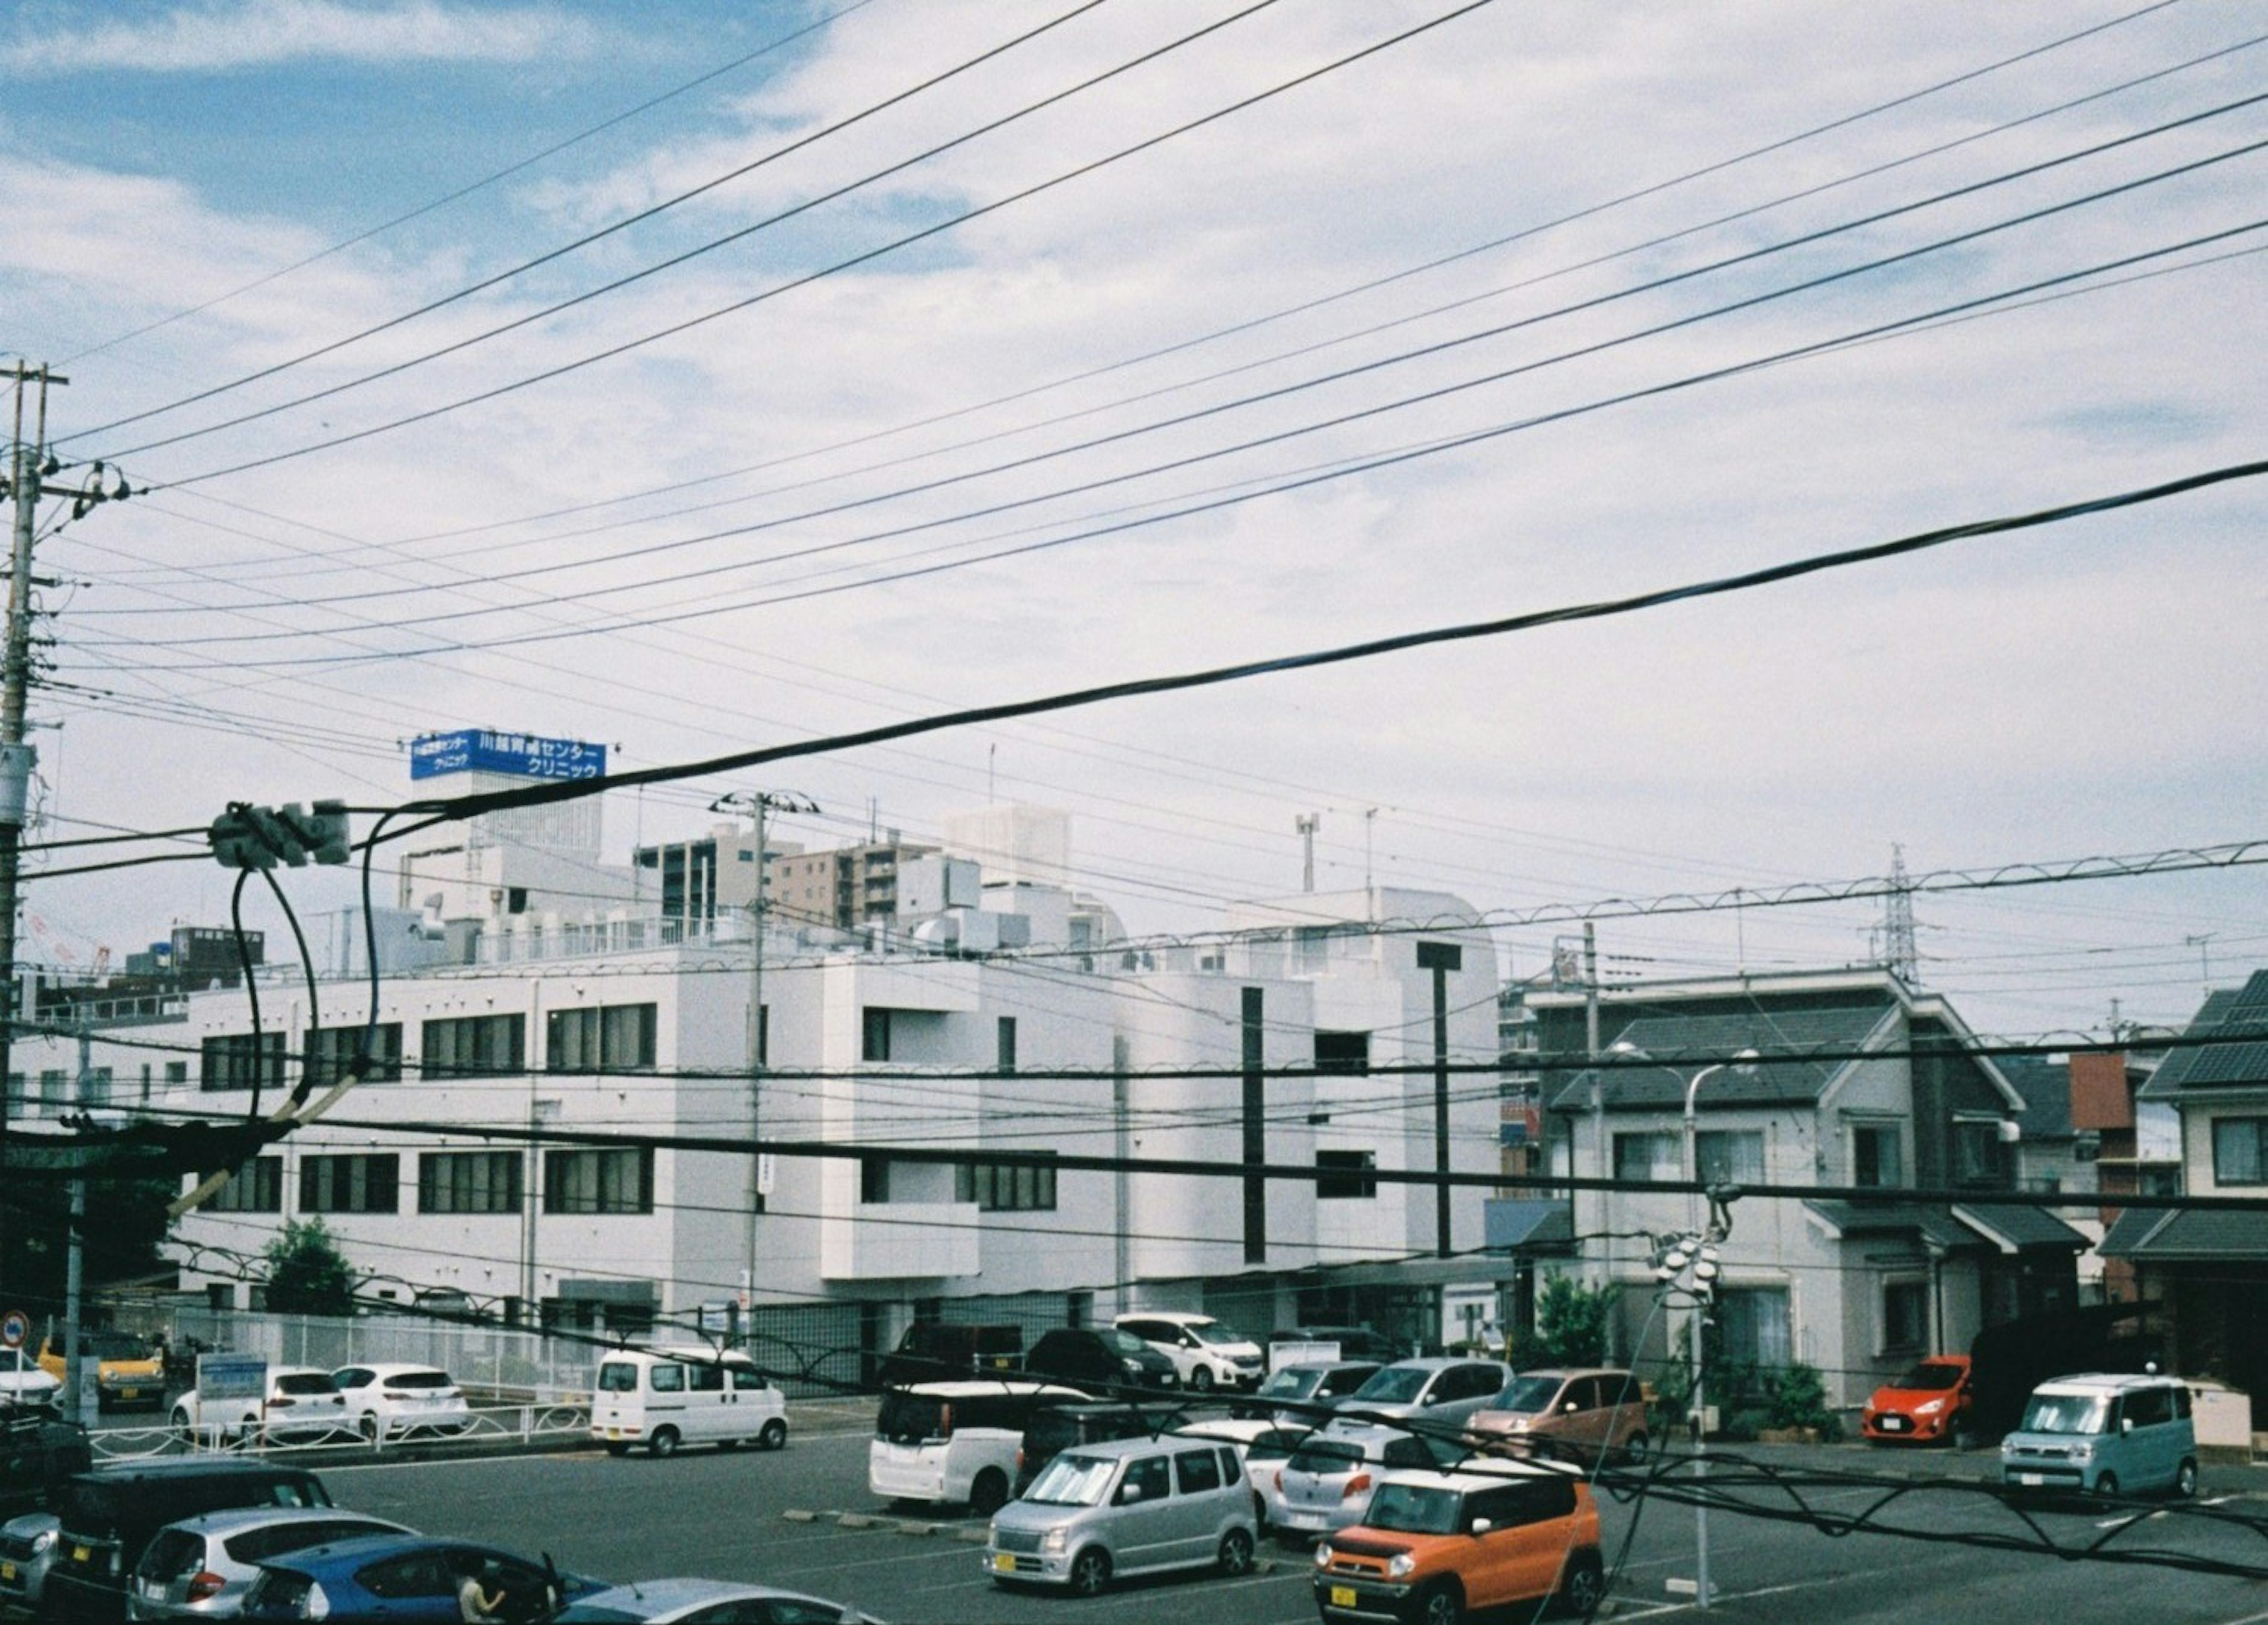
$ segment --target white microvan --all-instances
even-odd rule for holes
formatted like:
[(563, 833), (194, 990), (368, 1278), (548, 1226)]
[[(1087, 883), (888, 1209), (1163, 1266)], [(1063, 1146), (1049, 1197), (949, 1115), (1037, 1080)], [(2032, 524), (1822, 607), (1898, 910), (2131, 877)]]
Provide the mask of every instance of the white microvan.
[(592, 1437), (617, 1456), (641, 1444), (657, 1457), (671, 1454), (682, 1444), (711, 1442), (726, 1450), (749, 1440), (766, 1451), (782, 1448), (788, 1438), (783, 1395), (747, 1355), (690, 1348), (667, 1348), (649, 1351), (622, 1350), (608, 1354), (599, 1366), (592, 1402)]
[(1035, 1406), (1086, 1400), (1091, 1397), (1075, 1389), (1030, 1381), (969, 1380), (929, 1383), (884, 1390), (869, 1458), (869, 1491), (880, 1497), (932, 1503), (965, 1503), (980, 1515), (990, 1516), (1009, 1500), (1025, 1429)]

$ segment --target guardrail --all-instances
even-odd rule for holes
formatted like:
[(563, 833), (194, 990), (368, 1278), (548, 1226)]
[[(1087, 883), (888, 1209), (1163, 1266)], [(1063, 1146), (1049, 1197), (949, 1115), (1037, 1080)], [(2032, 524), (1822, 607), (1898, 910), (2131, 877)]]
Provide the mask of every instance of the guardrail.
[(373, 1436), (344, 1427), (312, 1437), (275, 1437), (260, 1429), (232, 1436), (216, 1427), (186, 1430), (165, 1424), (136, 1429), (105, 1428), (88, 1435), (98, 1460), (130, 1460), (194, 1453), (224, 1453), (289, 1457), (316, 1453), (335, 1459), (343, 1453), (374, 1455), (406, 1450), (414, 1452), (440, 1445), (526, 1445), (569, 1438), (588, 1440), (590, 1422), (587, 1402), (532, 1400), (519, 1403), (473, 1407), (471, 1426), (452, 1433), (424, 1429)]

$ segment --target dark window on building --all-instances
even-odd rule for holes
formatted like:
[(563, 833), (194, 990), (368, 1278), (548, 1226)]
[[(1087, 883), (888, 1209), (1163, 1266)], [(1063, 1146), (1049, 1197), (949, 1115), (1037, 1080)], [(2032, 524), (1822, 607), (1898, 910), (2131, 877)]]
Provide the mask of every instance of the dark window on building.
[(285, 1035), (279, 1030), (261, 1033), (256, 1053), (253, 1034), (244, 1032), (204, 1038), (202, 1045), (200, 1088), (208, 1091), (248, 1089), (254, 1087), (255, 1052), (259, 1058), (258, 1077), (262, 1088), (282, 1084), (286, 1048)]
[(1644, 1181), (1675, 1181), (1683, 1178), (1680, 1139), (1677, 1134), (1663, 1132), (1618, 1133), (1613, 1135), (1614, 1178), (1618, 1180)]
[(1956, 1121), (1953, 1126), (1953, 1141), (1955, 1183), (1962, 1186), (1998, 1186), (2002, 1178), (1999, 1126), (1996, 1121)]
[(185, 1086), (188, 1081), (188, 1067), (187, 1060), (172, 1060), (165, 1063), (164, 1078), (167, 1086)]
[(1012, 1074), (1017, 1070), (1017, 1019), (1005, 1016), (997, 1019), (996, 1070), (1002, 1075)]
[(1364, 1075), (1369, 1075), (1371, 1034), (1366, 1031), (1332, 1031), (1318, 1030), (1314, 1036), (1314, 1069), (1322, 1074)]
[(1319, 1151), (1314, 1155), (1318, 1174), (1314, 1193), (1319, 1200), (1368, 1199), (1377, 1196), (1376, 1155), (1373, 1151), (1336, 1150)]
[(546, 1065), (551, 1072), (608, 1073), (650, 1069), (656, 1064), (657, 1007), (652, 1002), (556, 1011), (548, 1016)]
[(1913, 1281), (1885, 1282), (1882, 1299), (1882, 1352), (1918, 1349), (1927, 1338), (1926, 1291), (1925, 1282)]
[(2222, 1118), (2213, 1120), (2213, 1136), (2214, 1181), (2220, 1186), (2247, 1186), (2268, 1184), (2268, 1118)]
[(349, 1067), (360, 1052), (365, 1031), (369, 1031), (371, 1064), (362, 1081), (372, 1082), (397, 1082), (401, 1078), (402, 1029), (400, 1023), (388, 1023), (370, 1030), (359, 1025), (322, 1029), (308, 1036), (305, 1051), (306, 1073), (313, 1087), (328, 1087), (344, 1079)]
[(868, 1061), (887, 1061), (891, 1059), (892, 1011), (888, 1007), (866, 1006), (862, 1008), (862, 1060)]
[(276, 1156), (258, 1156), (238, 1167), (230, 1180), (219, 1187), (203, 1205), (204, 1211), (231, 1213), (281, 1213), (283, 1159)]
[(1722, 1334), (1725, 1358), (1737, 1363), (1772, 1370), (1785, 1369), (1793, 1358), (1789, 1296), (1786, 1288), (1720, 1289), (1717, 1295), (1716, 1318)]
[(1862, 1125), (1852, 1128), (1852, 1185), (1877, 1188), (1896, 1188), (1905, 1185), (1900, 1131), (1896, 1125)]
[(1698, 1178), (1706, 1184), (1743, 1183), (1760, 1184), (1764, 1180), (1764, 1136), (1760, 1130), (1708, 1130), (1696, 1133), (1695, 1153)]
[(428, 1020), (423, 1023), (421, 1034), (421, 1071), (426, 1078), (449, 1078), (507, 1075), (525, 1072), (525, 1018), (519, 1014)]
[(983, 1211), (1051, 1211), (1057, 1208), (1057, 1169), (1040, 1163), (990, 1163), (959, 1167), (955, 1171), (955, 1200), (976, 1203)]
[(398, 1211), (399, 1157), (393, 1153), (303, 1156), (299, 1164), (299, 1210), (303, 1213), (394, 1213)]
[(885, 1204), (890, 1200), (890, 1159), (880, 1156), (866, 1156), (860, 1159), (860, 1202), (864, 1204)]
[(648, 1214), (653, 1209), (653, 1152), (648, 1149), (552, 1150), (545, 1154), (545, 1180), (542, 1206), (546, 1214)]
[(421, 1154), (419, 1161), (418, 1209), (426, 1214), (486, 1214), (519, 1213), (522, 1205), (522, 1156), (515, 1150)]

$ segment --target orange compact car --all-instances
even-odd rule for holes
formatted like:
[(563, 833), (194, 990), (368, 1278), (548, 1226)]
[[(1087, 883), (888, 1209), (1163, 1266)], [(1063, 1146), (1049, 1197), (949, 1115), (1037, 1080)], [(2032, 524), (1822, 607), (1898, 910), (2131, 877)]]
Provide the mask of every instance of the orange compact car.
[(1598, 1601), (1604, 1585), (1599, 1516), (1587, 1483), (1572, 1473), (1549, 1466), (1492, 1461), (1450, 1473), (1402, 1472), (1388, 1474), (1377, 1485), (1362, 1523), (1327, 1536), (1315, 1553), (1314, 1595), (1322, 1620), (1351, 1625), (1389, 1620), (1416, 1625), (1454, 1625), (1467, 1614), (1520, 1602), (1557, 1598), (1572, 1614), (1587, 1614)]
[(1972, 1401), (1970, 1357), (1961, 1355), (1932, 1355), (1893, 1382), (1878, 1388), (1863, 1408), (1862, 1434), (1869, 1443), (1950, 1443), (1967, 1422)]

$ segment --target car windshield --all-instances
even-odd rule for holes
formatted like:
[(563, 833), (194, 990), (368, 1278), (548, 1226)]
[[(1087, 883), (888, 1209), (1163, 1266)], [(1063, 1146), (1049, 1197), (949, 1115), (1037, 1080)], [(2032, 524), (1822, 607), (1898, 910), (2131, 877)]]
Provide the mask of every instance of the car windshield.
[(898, 1443), (916, 1443), (946, 1436), (946, 1417), (947, 1407), (936, 1397), (891, 1389), (884, 1393), (878, 1414), (877, 1434), (880, 1438)]
[(601, 1392), (634, 1392), (637, 1386), (637, 1365), (628, 1362), (606, 1362), (600, 1366), (597, 1386)]
[(1911, 1369), (1889, 1386), (1901, 1390), (1939, 1392), (1954, 1388), (1962, 1378), (1962, 1367), (1951, 1363), (1926, 1362)]
[(1099, 1334), (1108, 1348), (1120, 1355), (1138, 1355), (1147, 1351), (1148, 1345), (1130, 1333), (1114, 1328), (1100, 1330)]
[(1366, 1457), (1360, 1444), (1349, 1440), (1312, 1438), (1302, 1443), (1292, 1454), (1287, 1464), (1289, 1469), (1310, 1474), (1330, 1474), (1346, 1472), (1359, 1465)]
[(382, 1378), (383, 1385), (387, 1388), (403, 1390), (438, 1390), (452, 1386), (451, 1379), (443, 1371), (428, 1370), (399, 1372)]
[(2104, 1432), (2108, 1405), (2103, 1395), (2039, 1393), (2030, 1399), (2020, 1427), (2021, 1431), (2055, 1434), (2095, 1434)]
[(82, 1353), (113, 1361), (145, 1360), (151, 1357), (151, 1346), (140, 1340), (126, 1334), (112, 1333), (94, 1333), (81, 1339)]
[(1217, 1321), (1199, 1321), (1187, 1324), (1186, 1329), (1201, 1342), (1208, 1345), (1218, 1346), (1248, 1343), (1253, 1341), (1239, 1332)]
[(1454, 1491), (1435, 1488), (1407, 1485), (1389, 1481), (1377, 1488), (1362, 1521), (1370, 1527), (1392, 1532), (1439, 1535), (1455, 1533), (1459, 1525), (1461, 1497)]
[(1516, 1378), (1496, 1402), (1494, 1408), (1518, 1413), (1537, 1413), (1548, 1407), (1562, 1385), (1559, 1378), (1530, 1375)]
[(1270, 1399), (1301, 1400), (1312, 1393), (1321, 1380), (1322, 1373), (1317, 1370), (1287, 1367), (1271, 1373), (1256, 1390), (1256, 1397)]
[(1021, 1499), (1036, 1503), (1084, 1506), (1097, 1506), (1102, 1504), (1116, 1465), (1112, 1459), (1069, 1453), (1057, 1456), (1037, 1476)]
[(280, 1394), (296, 1396), (326, 1395), (338, 1392), (337, 1385), (328, 1374), (318, 1372), (281, 1374), (275, 1378), (275, 1391)]
[(1425, 1368), (1387, 1366), (1373, 1375), (1351, 1397), (1353, 1400), (1396, 1403), (1415, 1401), (1422, 1395), (1434, 1373)]

